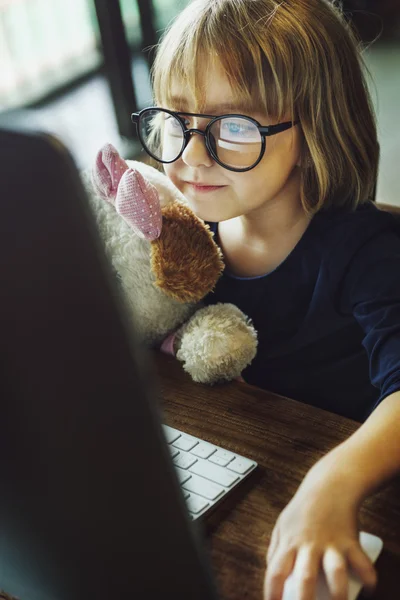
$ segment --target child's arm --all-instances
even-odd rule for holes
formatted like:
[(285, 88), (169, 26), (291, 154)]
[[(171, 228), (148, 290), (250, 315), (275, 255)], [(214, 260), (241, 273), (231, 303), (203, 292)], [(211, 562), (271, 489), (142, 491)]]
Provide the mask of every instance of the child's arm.
[(281, 600), (285, 581), (296, 562), (295, 575), (297, 580), (299, 599), (304, 600), (314, 600), (316, 580), (321, 560), (332, 596), (336, 600), (347, 600), (347, 566), (351, 565), (366, 587), (373, 588), (376, 582), (375, 569), (360, 547), (357, 523), (358, 511), (363, 500), (400, 472), (400, 390), (384, 399), (367, 420), (351, 437), (327, 454), (310, 469), (292, 500), (280, 515), (274, 529), (268, 554), (268, 566), (265, 581), (265, 600)]

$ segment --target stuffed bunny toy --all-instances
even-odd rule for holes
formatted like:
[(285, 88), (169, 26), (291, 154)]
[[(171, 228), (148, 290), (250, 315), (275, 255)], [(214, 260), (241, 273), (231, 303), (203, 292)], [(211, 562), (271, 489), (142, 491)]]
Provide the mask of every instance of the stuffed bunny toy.
[(161, 346), (162, 350), (174, 354), (195, 381), (212, 384), (237, 378), (256, 355), (257, 337), (251, 322), (236, 306), (229, 304), (202, 306), (201, 301), (214, 287), (224, 268), (221, 253), (208, 226), (193, 213), (184, 197), (166, 176), (156, 169), (141, 162), (123, 160), (111, 143), (99, 150), (93, 170), (82, 174), (100, 235), (125, 301), (127, 311), (144, 343), (149, 346)]

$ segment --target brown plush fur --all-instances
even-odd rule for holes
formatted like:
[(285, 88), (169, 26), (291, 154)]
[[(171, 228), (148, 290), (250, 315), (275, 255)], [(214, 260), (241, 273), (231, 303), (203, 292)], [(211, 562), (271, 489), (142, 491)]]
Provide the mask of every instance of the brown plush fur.
[(161, 237), (151, 243), (151, 269), (156, 278), (155, 285), (164, 291), (164, 293), (182, 303), (198, 302), (209, 292), (213, 289), (224, 268), (221, 251), (213, 240), (213, 235), (208, 226), (195, 215), (190, 208), (177, 202), (173, 202), (162, 209), (163, 220)]

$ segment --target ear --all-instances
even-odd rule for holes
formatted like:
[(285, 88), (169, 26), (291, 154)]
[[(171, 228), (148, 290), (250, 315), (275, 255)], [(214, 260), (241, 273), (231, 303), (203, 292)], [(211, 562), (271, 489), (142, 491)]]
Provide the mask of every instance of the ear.
[(120, 156), (114, 146), (110, 144), (105, 144), (97, 154), (96, 161), (92, 171), (92, 182), (95, 189), (98, 194), (110, 203), (114, 204), (121, 178), (128, 169), (128, 165)]
[(139, 237), (152, 241), (158, 238), (161, 234), (162, 222), (162, 215), (158, 192), (156, 188), (149, 182), (136, 170), (132, 169), (128, 169), (123, 175), (120, 181), (115, 202), (115, 207), (117, 211)]

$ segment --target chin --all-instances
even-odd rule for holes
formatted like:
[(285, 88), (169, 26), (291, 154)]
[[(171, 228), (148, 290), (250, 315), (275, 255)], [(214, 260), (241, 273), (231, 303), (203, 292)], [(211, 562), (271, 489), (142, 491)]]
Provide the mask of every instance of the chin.
[(217, 206), (205, 206), (188, 199), (189, 204), (193, 211), (198, 217), (204, 221), (217, 223), (234, 218), (234, 217), (239, 216), (231, 211), (221, 210), (221, 208)]

